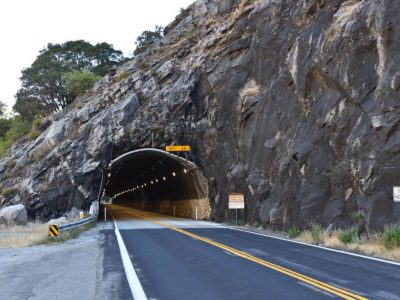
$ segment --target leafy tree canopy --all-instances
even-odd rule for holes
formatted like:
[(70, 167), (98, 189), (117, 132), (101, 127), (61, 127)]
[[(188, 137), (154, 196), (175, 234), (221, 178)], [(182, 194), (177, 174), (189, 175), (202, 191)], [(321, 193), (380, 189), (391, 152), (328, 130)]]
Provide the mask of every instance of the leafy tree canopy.
[[(76, 71), (82, 72), (87, 71), (99, 76), (104, 76), (112, 66), (117, 65), (123, 62), (123, 56), (122, 52), (113, 48), (111, 44), (101, 43), (94, 45), (82, 40), (77, 41), (70, 41), (63, 44), (48, 44), (47, 48), (41, 50), (37, 58), (29, 68), (23, 70), (21, 78), (22, 88), (16, 93), (16, 103), (13, 109), (17, 112), (24, 118), (34, 119), (33, 113), (45, 114), (61, 110), (73, 101), (77, 95), (72, 91), (67, 88), (67, 75)], [(27, 104), (32, 104), (34, 107), (32, 112), (27, 111)], [(86, 81), (84, 86), (88, 87)]]
[(152, 46), (159, 40), (163, 37), (163, 27), (159, 26), (155, 26), (155, 31), (144, 31), (137, 39), (135, 43), (136, 44), (136, 48), (134, 51), (134, 55), (136, 55), (142, 53), (146, 50)]
[(0, 101), (0, 117), (3, 116), (4, 116), (6, 108), (6, 104), (4, 102)]

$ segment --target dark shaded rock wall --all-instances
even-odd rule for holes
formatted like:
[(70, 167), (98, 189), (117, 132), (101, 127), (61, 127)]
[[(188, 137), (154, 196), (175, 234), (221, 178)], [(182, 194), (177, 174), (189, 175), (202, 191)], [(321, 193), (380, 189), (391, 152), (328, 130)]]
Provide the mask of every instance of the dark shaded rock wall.
[[(192, 157), (202, 169), (208, 181), (213, 217), (220, 221), (234, 216), (227, 208), (227, 192), (245, 192), (246, 208), (243, 215), (248, 223), (259, 219), (263, 225), (277, 227), (304, 226), (313, 221), (344, 227), (357, 224), (372, 229), (381, 228), (384, 224), (400, 222), (400, 206), (392, 201), (392, 187), (400, 184), (400, 113), (400, 63), (400, 2), (387, 0), (342, 1), (334, 0), (272, 1), (198, 0), (165, 29), (167, 34), (157, 48), (135, 58), (104, 78), (95, 88), (63, 113), (50, 118), (51, 125), (36, 141), (22, 143), (12, 149), (10, 156), (3, 159), (0, 166), (2, 186), (13, 189), (14, 194), (0, 201), (6, 206), (17, 198), (28, 206), (30, 215), (44, 218), (60, 214), (73, 206), (86, 206), (97, 194), (101, 170), (111, 158), (130, 150), (151, 146), (151, 133), (157, 148), (173, 143), (192, 144)], [(363, 221), (355, 217), (361, 214)]]

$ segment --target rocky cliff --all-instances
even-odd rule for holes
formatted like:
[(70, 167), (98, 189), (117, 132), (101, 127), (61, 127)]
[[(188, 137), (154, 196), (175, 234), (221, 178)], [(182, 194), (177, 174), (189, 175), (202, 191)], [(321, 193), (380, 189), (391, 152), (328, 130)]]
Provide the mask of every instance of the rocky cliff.
[(246, 200), (245, 220), (250, 223), (257, 219), (265, 226), (286, 227), (293, 225), (303, 226), (312, 221), (344, 227), (359, 222), (374, 230), (386, 224), (400, 221), (400, 204), (392, 201), (392, 187), (400, 184), (400, 52), (400, 3), (396, 0), (365, 1), (317, 0), (287, 1), (277, 0), (199, 0), (180, 14), (165, 30), (166, 35), (156, 47), (126, 63), (104, 78), (89, 92), (64, 111), (48, 118), (43, 125), (44, 132), (34, 141), (21, 141), (0, 162), (1, 187), (8, 190), (0, 200), (2, 206), (24, 202), (31, 217), (47, 218), (59, 215), (73, 207), (84, 207), (97, 198), (102, 170), (111, 158), (133, 149), (152, 146), (151, 134), (156, 148), (175, 143), (191, 144), (193, 158), (207, 179), (213, 218), (220, 221), (231, 217), (227, 207), (227, 192), (244, 191)]

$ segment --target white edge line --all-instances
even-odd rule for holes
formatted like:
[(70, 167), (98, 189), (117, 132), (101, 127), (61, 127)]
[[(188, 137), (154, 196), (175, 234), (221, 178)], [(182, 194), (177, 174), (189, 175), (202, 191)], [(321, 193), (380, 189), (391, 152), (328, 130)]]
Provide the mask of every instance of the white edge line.
[(237, 228), (233, 228), (222, 225), (226, 228), (229, 229), (239, 231), (256, 235), (259, 235), (268, 238), (276, 239), (307, 246), (321, 249), (325, 250), (344, 254), (358, 257), (362, 258), (376, 261), (395, 265), (400, 266), (400, 263), (392, 261), (377, 258), (363, 255), (345, 251), (330, 248), (306, 243), (285, 238), (278, 237), (270, 235), (254, 232)]
[(113, 219), (115, 228), (115, 232), (120, 250), (122, 260), (126, 275), (130, 288), (134, 300), (147, 300), (145, 293), (137, 275), (131, 261), (127, 250), (123, 240), (121, 236), (116, 222), (114, 218)]

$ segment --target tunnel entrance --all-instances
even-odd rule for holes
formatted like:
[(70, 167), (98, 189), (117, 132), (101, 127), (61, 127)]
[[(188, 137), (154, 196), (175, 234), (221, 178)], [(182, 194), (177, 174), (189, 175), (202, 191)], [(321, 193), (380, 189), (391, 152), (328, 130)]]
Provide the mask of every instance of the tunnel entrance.
[(104, 177), (102, 199), (111, 199), (113, 203), (121, 203), (135, 208), (179, 217), (192, 218), (196, 218), (196, 210), (198, 219), (208, 219), (211, 212), (208, 196), (208, 184), (200, 169), (192, 162), (176, 155), (159, 149), (149, 148), (145, 148), (125, 153), (112, 161), (109, 166), (109, 171)]

